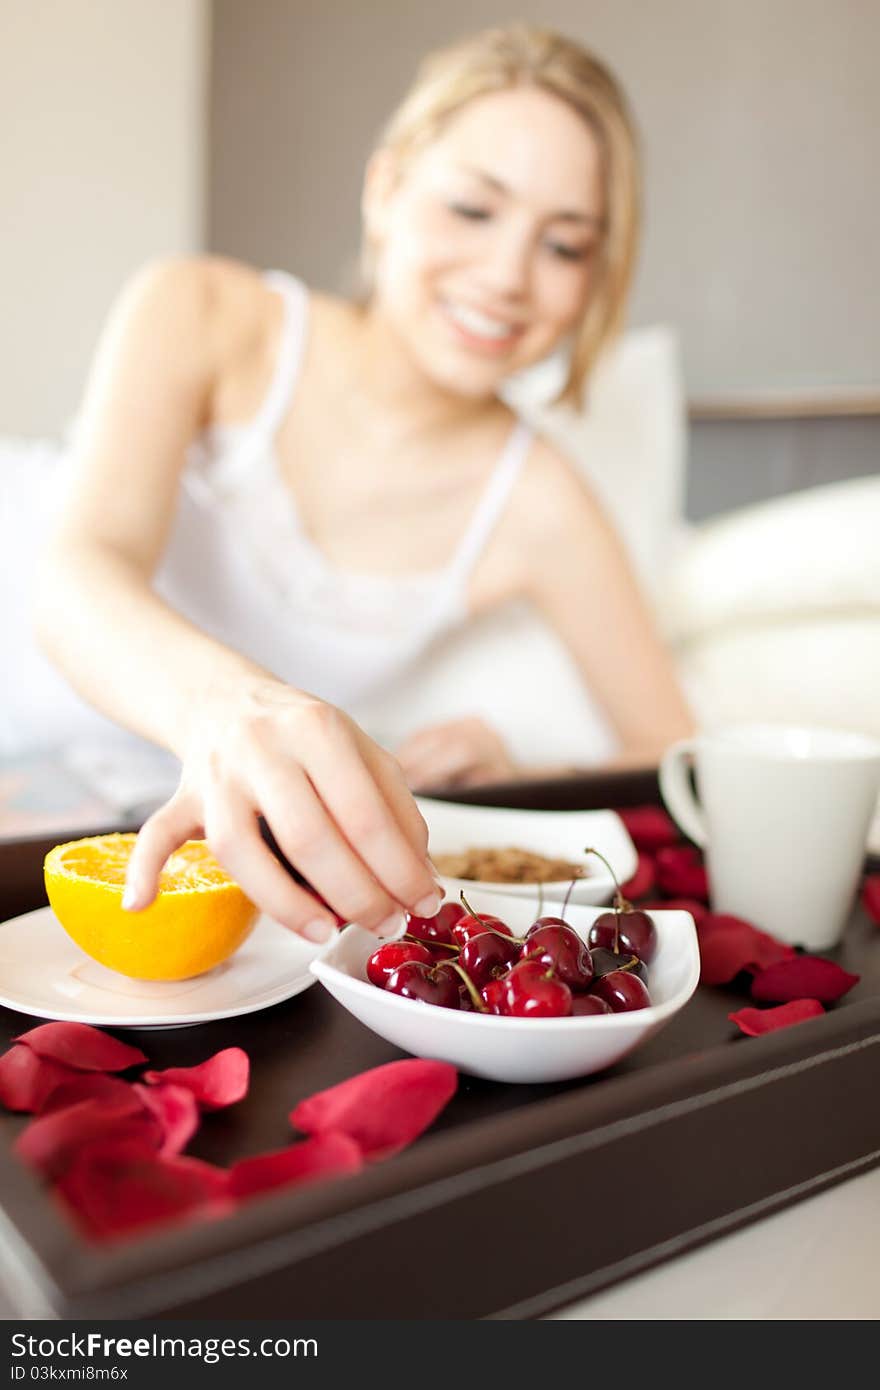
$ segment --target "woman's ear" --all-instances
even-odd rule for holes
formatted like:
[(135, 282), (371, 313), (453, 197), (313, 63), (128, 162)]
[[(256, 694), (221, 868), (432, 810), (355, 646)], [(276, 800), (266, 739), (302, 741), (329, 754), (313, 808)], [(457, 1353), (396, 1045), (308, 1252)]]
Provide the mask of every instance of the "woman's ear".
[(365, 236), (368, 242), (376, 248), (384, 239), (391, 200), (397, 184), (399, 171), (397, 159), (389, 149), (383, 147), (375, 150), (367, 163), (362, 192), (361, 209)]

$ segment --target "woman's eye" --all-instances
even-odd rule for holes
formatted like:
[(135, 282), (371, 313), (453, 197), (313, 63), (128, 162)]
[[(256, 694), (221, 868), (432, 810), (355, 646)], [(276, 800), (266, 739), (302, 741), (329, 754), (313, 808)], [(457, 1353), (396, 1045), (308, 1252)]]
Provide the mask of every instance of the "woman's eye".
[(487, 220), (491, 213), (486, 209), (478, 206), (457, 202), (449, 203), (450, 210), (459, 216), (470, 220), (479, 221)]
[(591, 251), (592, 247), (576, 247), (551, 241), (546, 244), (548, 248), (555, 257), (569, 261), (579, 262), (587, 259)]

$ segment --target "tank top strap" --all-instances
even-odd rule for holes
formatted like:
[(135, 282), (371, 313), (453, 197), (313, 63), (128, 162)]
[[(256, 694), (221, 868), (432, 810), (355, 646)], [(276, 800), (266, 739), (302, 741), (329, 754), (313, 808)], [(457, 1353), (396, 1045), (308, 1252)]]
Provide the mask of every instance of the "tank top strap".
[(522, 469), (534, 438), (534, 432), (523, 420), (517, 420), (508, 437), (482, 496), (479, 501), (448, 571), (450, 586), (458, 592), (467, 581), (502, 514)]
[(193, 453), (195, 467), (187, 473), (188, 486), (201, 495), (252, 490), (256, 480), (271, 476), (275, 470), (273, 443), (290, 403), (301, 367), (306, 342), (308, 311), (308, 292), (305, 285), (287, 272), (272, 270), (264, 273), (264, 281), (283, 298), (283, 313), (280, 336), (273, 373), (268, 387), (254, 416), (243, 425), (233, 427), (234, 443), (230, 446), (208, 447), (207, 452), (197, 446)]
[(308, 314), (308, 292), (304, 284), (288, 272), (273, 270), (264, 273), (265, 282), (283, 298), (284, 308), (280, 340), (273, 377), (259, 410), (249, 429), (263, 441), (271, 440), (279, 429), (291, 400), (300, 371), (306, 343)]

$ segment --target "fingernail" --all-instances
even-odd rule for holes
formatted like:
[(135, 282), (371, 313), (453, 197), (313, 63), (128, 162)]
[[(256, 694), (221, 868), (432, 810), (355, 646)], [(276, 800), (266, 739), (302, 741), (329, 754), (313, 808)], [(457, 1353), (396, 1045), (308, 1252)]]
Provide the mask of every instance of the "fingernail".
[(432, 917), (438, 913), (442, 900), (440, 894), (435, 890), (421, 900), (416, 906), (414, 910), (415, 915), (421, 917)]
[(374, 929), (374, 935), (383, 938), (391, 938), (400, 935), (406, 924), (405, 915), (402, 911), (397, 911), (391, 914)]
[(302, 934), (310, 941), (321, 944), (327, 942), (336, 930), (333, 924), (324, 919), (316, 919), (306, 924), (302, 930)]
[(127, 911), (134, 911), (138, 910), (141, 900), (141, 895), (136, 887), (131, 883), (126, 883), (121, 902), (122, 908)]

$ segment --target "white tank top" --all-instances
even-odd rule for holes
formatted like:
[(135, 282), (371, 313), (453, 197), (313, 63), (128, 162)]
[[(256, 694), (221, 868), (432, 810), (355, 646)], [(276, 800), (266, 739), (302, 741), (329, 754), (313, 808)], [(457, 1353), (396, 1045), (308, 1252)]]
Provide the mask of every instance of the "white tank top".
[(291, 684), (347, 709), (353, 708), (408, 670), (436, 638), (468, 618), (467, 583), (507, 502), (532, 443), (533, 432), (520, 421), (515, 424), (450, 563), (440, 570), (393, 577), (334, 568), (305, 531), (291, 491), (282, 478), (275, 446), (276, 435), (288, 409), (301, 364), (307, 331), (308, 291), (287, 272), (269, 272), (266, 279), (283, 296), (285, 314), (274, 376), (258, 414), (244, 426), (211, 427), (190, 448), (174, 527), (154, 584), (159, 594), (197, 625)]

